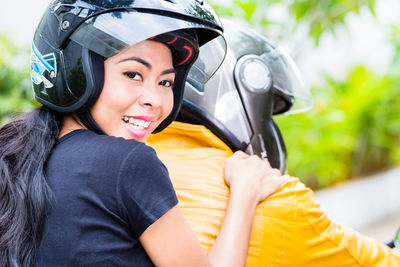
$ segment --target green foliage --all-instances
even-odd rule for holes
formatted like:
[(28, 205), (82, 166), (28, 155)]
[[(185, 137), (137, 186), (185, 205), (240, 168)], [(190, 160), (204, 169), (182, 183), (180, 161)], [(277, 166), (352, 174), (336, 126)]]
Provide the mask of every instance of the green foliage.
[(303, 0), (296, 0), (290, 5), (290, 9), (297, 21), (306, 21), (309, 26), (309, 33), (315, 40), (318, 44), (319, 39), (323, 32), (329, 31), (334, 32), (336, 26), (342, 24), (343, 26), (345, 22), (344, 20), (346, 15), (352, 12), (354, 13), (358, 13), (362, 7), (367, 6), (373, 15), (374, 13), (375, 0)]
[(0, 125), (1, 125), (17, 114), (30, 110), (34, 107), (34, 103), (32, 97), (29, 69), (29, 55), (28, 51), (17, 47), (13, 44), (4, 36), (0, 34)]
[(362, 66), (356, 66), (348, 75), (346, 81), (336, 81), (327, 77), (324, 85), (313, 89), (313, 93), (316, 104), (313, 111), (295, 115), (277, 117), (277, 122), (282, 131), (288, 150), (288, 160), (289, 172), (304, 179), (307, 184), (315, 188), (328, 186), (333, 183), (349, 179), (351, 177), (359, 176), (387, 168), (400, 163), (400, 76), (396, 75), (392, 76), (387, 75), (381, 76)]
[(310, 112), (288, 116), (277, 116), (277, 122), (281, 129), (288, 149), (288, 166), (290, 172), (300, 177), (310, 186), (317, 188), (322, 187), (354, 177), (361, 176), (380, 171), (400, 164), (400, 26), (392, 26), (389, 38), (395, 50), (394, 56), (388, 72), (384, 75), (380, 75), (362, 66), (356, 66), (349, 73), (344, 81), (337, 81), (325, 76), (325, 83), (321, 86), (312, 88), (315, 105), (314, 109)]
[[(226, 5), (219, 4), (217, 0), (211, 0), (212, 5), (217, 11), (219, 15), (235, 17), (244, 19), (258, 30), (275, 40), (289, 36), (295, 32), (300, 22), (308, 26), (309, 36), (313, 38), (317, 45), (321, 36), (325, 32), (335, 32), (335, 28), (339, 25), (344, 25), (346, 16), (350, 13), (359, 13), (363, 7), (367, 7), (374, 16), (375, 0), (234, 0)], [(277, 10), (277, 7), (282, 12), (286, 11), (290, 13), (291, 17), (286, 18), (285, 22), (270, 18), (272, 14), (269, 10)], [(267, 30), (269, 25), (274, 25), (280, 28), (279, 32), (282, 36), (275, 36)]]

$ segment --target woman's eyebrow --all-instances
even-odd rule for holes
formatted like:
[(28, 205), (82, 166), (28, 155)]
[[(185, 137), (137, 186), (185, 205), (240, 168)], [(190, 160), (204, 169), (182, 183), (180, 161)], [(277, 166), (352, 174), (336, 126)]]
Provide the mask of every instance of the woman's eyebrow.
[(136, 61), (144, 65), (149, 69), (151, 70), (152, 66), (150, 63), (143, 59), (138, 57), (133, 56), (133, 57), (126, 58), (119, 61), (118, 63), (123, 63), (121, 62), (129, 61), (131, 60)]
[(165, 70), (160, 74), (163, 75), (173, 73), (176, 75), (176, 70), (173, 68)]
[[(132, 60), (140, 63), (144, 65), (149, 69), (151, 70), (152, 69), (152, 65), (150, 63), (143, 59), (138, 57), (132, 56), (133, 57), (126, 58), (119, 61), (117, 62), (120, 63)], [(172, 73), (176, 74), (176, 70), (173, 68), (165, 70), (161, 73), (163, 75)]]

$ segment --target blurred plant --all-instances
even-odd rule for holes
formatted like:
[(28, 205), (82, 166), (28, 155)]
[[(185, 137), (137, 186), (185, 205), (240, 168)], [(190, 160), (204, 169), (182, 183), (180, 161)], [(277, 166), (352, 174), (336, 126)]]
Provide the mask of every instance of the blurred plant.
[(8, 121), (12, 117), (18, 114), (32, 109), (35, 105), (33, 101), (29, 71), (29, 52), (25, 49), (16, 46), (10, 42), (8, 38), (3, 35), (0, 35), (0, 125)]
[(335, 27), (340, 24), (344, 26), (346, 15), (350, 13), (359, 13), (362, 7), (368, 7), (371, 13), (375, 16), (374, 8), (375, 4), (375, 0), (345, 0), (347, 1), (337, 0), (291, 0), (287, 3), (291, 3), (289, 6), (291, 12), (295, 17), (297, 21), (303, 21), (307, 23), (309, 27), (309, 35), (313, 37), (317, 44), (318, 43), (320, 36), (325, 32), (329, 31), (335, 33)]
[(356, 66), (349, 73), (344, 81), (337, 81), (325, 76), (325, 82), (322, 86), (312, 88), (315, 104), (313, 111), (296, 115), (276, 117), (277, 122), (281, 129), (288, 148), (288, 161), (289, 171), (297, 176), (302, 177), (309, 186), (316, 188), (325, 187), (333, 183), (380, 171), (400, 164), (400, 26), (391, 26), (389, 41), (394, 45), (394, 57), (386, 75), (380, 75), (362, 66)]
[[(376, 0), (280, 0), (233, 0), (223, 4), (216, 0), (211, 0), (210, 2), (220, 16), (228, 16), (243, 19), (249, 23), (262, 33), (266, 35), (273, 40), (277, 41), (282, 39), (286, 39), (295, 32), (300, 24), (305, 25), (308, 30), (308, 35), (313, 38), (317, 45), (321, 36), (325, 32), (331, 32), (335, 33), (335, 28), (339, 25), (345, 25), (345, 16), (351, 13), (359, 13), (363, 7), (367, 7), (374, 16), (375, 12), (374, 10)], [(279, 28), (273, 32), (269, 31), (274, 27)], [(282, 13), (284, 17), (282, 22)]]
[(277, 122), (282, 131), (288, 150), (288, 160), (289, 172), (303, 178), (308, 185), (314, 188), (322, 187), (357, 176), (373, 173), (400, 163), (400, 77), (387, 75), (381, 76), (362, 66), (356, 66), (348, 75), (345, 81), (336, 81), (326, 77), (325, 85), (312, 89), (316, 105), (312, 112), (288, 116), (277, 116)]

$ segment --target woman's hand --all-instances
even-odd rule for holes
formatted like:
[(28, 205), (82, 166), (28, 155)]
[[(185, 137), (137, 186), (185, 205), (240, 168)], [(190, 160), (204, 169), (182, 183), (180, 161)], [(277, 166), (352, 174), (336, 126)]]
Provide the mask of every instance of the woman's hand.
[(256, 204), (265, 199), (281, 187), (288, 179), (288, 175), (282, 176), (280, 171), (278, 169), (272, 168), (268, 162), (263, 160), (255, 155), (249, 155), (241, 151), (239, 151), (234, 153), (231, 157), (226, 160), (225, 171), (225, 181), (231, 190), (231, 194), (238, 195), (242, 198), (247, 199), (250, 201), (255, 201)]
[[(269, 163), (254, 155), (251, 156), (240, 151), (233, 154), (230, 158), (226, 159), (225, 170), (225, 182), (230, 188), (230, 195), (227, 210), (217, 239), (208, 255), (214, 266), (245, 266), (247, 257), (248, 248), (254, 216), (257, 204), (261, 201), (265, 199), (281, 187), (289, 178), (287, 175), (282, 176), (278, 169), (271, 168)], [(224, 255), (230, 255), (230, 257), (224, 257)]]

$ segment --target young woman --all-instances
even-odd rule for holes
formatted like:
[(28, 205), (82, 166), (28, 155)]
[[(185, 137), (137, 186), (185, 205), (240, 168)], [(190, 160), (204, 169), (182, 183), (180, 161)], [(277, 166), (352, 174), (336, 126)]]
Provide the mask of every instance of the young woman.
[[(150, 1), (146, 0), (124, 1), (52, 1), (37, 29), (32, 47), (32, 80), (35, 97), (43, 106), (14, 120), (0, 129), (0, 266), (166, 266), (227, 266), (244, 265), (256, 205), (278, 189), (285, 181), (278, 171), (257, 157), (238, 152), (226, 162), (225, 180), (231, 191), (228, 209), (219, 235), (210, 253), (206, 256), (185, 221), (177, 204), (177, 199), (166, 170), (152, 149), (144, 144), (150, 133), (160, 131), (173, 121), (180, 106), (184, 83), (189, 69), (199, 54), (198, 46), (220, 38), (221, 28), (214, 14), (203, 1)], [(208, 71), (211, 75), (220, 62), (214, 66), (209, 66)]]

